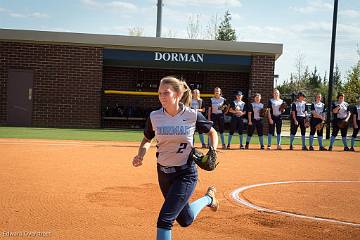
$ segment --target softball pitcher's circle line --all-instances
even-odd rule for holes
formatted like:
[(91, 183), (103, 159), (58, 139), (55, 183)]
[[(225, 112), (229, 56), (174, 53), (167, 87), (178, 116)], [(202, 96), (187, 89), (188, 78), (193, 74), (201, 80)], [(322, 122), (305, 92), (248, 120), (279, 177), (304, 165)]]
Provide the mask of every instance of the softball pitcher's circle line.
[(275, 210), (255, 205), (250, 202), (239, 196), (239, 194), (249, 189), (263, 186), (274, 185), (286, 184), (301, 183), (360, 183), (360, 181), (286, 181), (284, 182), (274, 182), (258, 184), (251, 185), (242, 187), (237, 189), (230, 193), (230, 195), (236, 202), (258, 211), (260, 211), (277, 214), (284, 215), (306, 219), (328, 222), (347, 225), (358, 227), (360, 227), (360, 223), (356, 223), (327, 218), (315, 217), (298, 214), (292, 213), (285, 211)]

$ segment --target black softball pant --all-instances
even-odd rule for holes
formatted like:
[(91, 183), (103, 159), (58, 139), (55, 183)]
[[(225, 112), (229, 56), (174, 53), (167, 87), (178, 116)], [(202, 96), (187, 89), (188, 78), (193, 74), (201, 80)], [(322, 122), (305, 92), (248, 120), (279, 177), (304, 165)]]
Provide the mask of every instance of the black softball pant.
[(232, 135), (233, 135), (236, 130), (240, 136), (241, 135), (243, 134), (244, 126), (243, 118), (241, 117), (232, 116), (231, 118), (230, 129), (229, 134)]
[(341, 133), (342, 138), (347, 136), (348, 127), (342, 128), (340, 129), (337, 124), (338, 122), (344, 120), (342, 119), (334, 119), (332, 122), (332, 133), (331, 135), (335, 137), (338, 135), (339, 129)]
[(213, 121), (213, 125), (216, 130), (220, 133), (224, 133), (224, 114), (222, 113), (218, 114), (211, 114), (211, 121)]
[(175, 220), (183, 227), (190, 226), (194, 219), (194, 216), (189, 204), (189, 200), (191, 196), (194, 191), (197, 181), (198, 177), (197, 169), (194, 162), (189, 164), (188, 168), (172, 173), (165, 173), (160, 170), (159, 164), (157, 168), (158, 176), (158, 180), (161, 191), (165, 199), (161, 209), (159, 215), (157, 223), (157, 227), (160, 228), (171, 230), (172, 227)]
[(316, 125), (322, 122), (322, 120), (318, 118), (312, 118), (310, 121), (310, 135), (315, 135), (315, 131), (317, 134), (317, 136), (323, 136), (323, 128), (319, 130), (316, 130)]
[(291, 135), (296, 135), (297, 130), (300, 125), (301, 133), (301, 135), (304, 136), (306, 132), (305, 121), (305, 117), (301, 117), (297, 116), (296, 119), (298, 123), (298, 124), (297, 126), (291, 117), (291, 127), (290, 131)]
[(256, 128), (258, 135), (259, 136), (263, 136), (263, 124), (261, 119), (259, 120), (253, 119), (252, 121), (252, 125), (248, 125), (247, 134), (247, 135), (251, 137), (253, 134), (255, 130), (255, 128)]
[(271, 115), (273, 116), (271, 117), (274, 123), (273, 124), (269, 124), (269, 134), (274, 135), (275, 129), (276, 127), (276, 131), (277, 135), (280, 135), (281, 133), (282, 124), (282, 120), (281, 116), (275, 116)]

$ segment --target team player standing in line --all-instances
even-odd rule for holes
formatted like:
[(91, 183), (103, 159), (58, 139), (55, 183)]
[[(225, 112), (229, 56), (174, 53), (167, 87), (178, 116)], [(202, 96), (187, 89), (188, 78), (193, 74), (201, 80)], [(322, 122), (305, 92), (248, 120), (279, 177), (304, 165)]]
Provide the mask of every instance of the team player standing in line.
[(243, 117), (246, 113), (245, 108), (245, 104), (242, 100), (243, 94), (241, 91), (237, 91), (235, 95), (235, 100), (233, 100), (230, 104), (229, 112), (231, 113), (231, 118), (230, 129), (228, 137), (228, 142), (227, 149), (231, 149), (231, 143), (232, 137), (235, 131), (237, 131), (239, 135), (240, 145), (240, 149), (244, 149), (243, 142), (243, 138), (244, 122)]
[(306, 102), (304, 101), (305, 97), (305, 96), (302, 92), (298, 92), (297, 100), (293, 103), (292, 102), (291, 111), (291, 119), (290, 140), (290, 150), (293, 150), (293, 142), (298, 128), (300, 125), (301, 132), (302, 150), (307, 151), (309, 150), (306, 146), (305, 139), (306, 129), (305, 125), (306, 111)]
[(345, 103), (345, 98), (344, 94), (340, 93), (339, 93), (337, 97), (338, 101), (333, 103), (332, 105), (333, 117), (332, 126), (333, 128), (330, 140), (329, 151), (332, 151), (336, 136), (338, 135), (339, 129), (341, 132), (342, 140), (344, 147), (344, 151), (349, 151), (349, 149), (347, 145), (347, 133), (348, 127), (347, 125), (340, 128), (339, 125), (340, 121), (348, 121), (350, 117), (351, 114), (349, 110), (349, 105), (346, 101)]
[(351, 146), (350, 151), (355, 151), (355, 147), (354, 149), (355, 144), (355, 140), (359, 132), (360, 124), (360, 96), (359, 96), (357, 101), (357, 105), (353, 107), (353, 132), (351, 140)]
[(256, 93), (254, 98), (254, 102), (248, 105), (247, 111), (248, 117), (248, 125), (247, 136), (248, 134), (246, 141), (245, 149), (249, 149), (249, 147), (250, 141), (255, 129), (256, 128), (259, 139), (260, 145), (260, 149), (262, 150), (264, 149), (263, 136), (263, 125), (262, 118), (260, 114), (261, 110), (265, 107), (264, 106), (260, 101), (261, 101), (261, 94), (257, 93)]
[(325, 121), (325, 113), (326, 115), (325, 104), (320, 100), (322, 100), (322, 96), (319, 92), (316, 96), (315, 102), (311, 104), (311, 116), (310, 125), (309, 146), (309, 150), (312, 151), (314, 150), (314, 138), (315, 132), (317, 133), (319, 148), (320, 151), (324, 151), (328, 150), (323, 146), (323, 128), (322, 128), (318, 130), (317, 131), (316, 126), (324, 121)]
[(175, 220), (183, 227), (189, 226), (204, 207), (208, 206), (215, 211), (218, 209), (219, 203), (215, 196), (216, 189), (210, 186), (205, 196), (189, 204), (189, 200), (195, 188), (198, 177), (196, 165), (189, 157), (192, 151), (193, 145), (193, 140), (195, 129), (200, 133), (208, 133), (213, 149), (217, 148), (218, 139), (217, 134), (212, 125), (201, 113), (189, 107), (191, 103), (191, 91), (185, 82), (179, 80), (173, 77), (166, 77), (161, 80), (158, 92), (160, 102), (163, 107), (151, 113), (144, 130), (144, 137), (139, 147), (138, 154), (134, 157), (132, 162), (135, 167), (142, 165), (143, 158), (150, 147), (152, 138), (156, 137), (157, 143), (157, 166), (158, 180), (160, 188), (165, 200), (160, 211), (157, 223), (157, 240), (170, 240), (172, 227)]
[[(200, 98), (200, 92), (198, 89), (194, 89), (192, 92), (192, 102), (191, 107), (192, 109), (196, 109), (203, 114), (205, 113), (205, 108), (203, 99)], [(207, 148), (206, 143), (205, 145), (204, 135), (203, 133), (199, 133), (199, 138), (202, 145), (202, 148)]]
[(282, 120), (281, 116), (282, 112), (280, 111), (280, 107), (281, 105), (284, 101), (280, 98), (280, 94), (279, 90), (275, 89), (274, 88), (273, 94), (273, 98), (269, 100), (268, 105), (268, 116), (267, 114), (269, 125), (268, 140), (268, 144), (267, 149), (269, 150), (271, 149), (272, 141), (272, 135), (273, 137), (275, 131), (275, 127), (276, 127), (277, 139), (277, 148), (278, 150), (282, 150), (281, 143), (281, 136)]
[(219, 131), (223, 150), (224, 149), (226, 149), (224, 133), (224, 129), (225, 125), (224, 120), (224, 115), (223, 108), (226, 103), (226, 99), (221, 96), (222, 94), (221, 89), (217, 86), (214, 90), (214, 97), (211, 98), (209, 103), (208, 114), (208, 119), (213, 122), (213, 126)]

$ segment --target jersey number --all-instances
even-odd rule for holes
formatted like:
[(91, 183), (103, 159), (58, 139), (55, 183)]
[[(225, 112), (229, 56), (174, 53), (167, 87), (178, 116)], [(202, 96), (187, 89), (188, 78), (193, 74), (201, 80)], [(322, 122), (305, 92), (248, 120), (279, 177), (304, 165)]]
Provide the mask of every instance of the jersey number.
[(175, 153), (183, 153), (183, 150), (186, 149), (187, 145), (187, 143), (180, 143), (180, 146), (177, 152)]

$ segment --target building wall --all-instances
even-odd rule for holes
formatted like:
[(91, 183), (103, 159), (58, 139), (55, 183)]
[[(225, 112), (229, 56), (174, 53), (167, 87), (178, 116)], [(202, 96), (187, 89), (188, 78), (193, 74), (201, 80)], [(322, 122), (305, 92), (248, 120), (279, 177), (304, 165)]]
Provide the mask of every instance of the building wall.
[[(261, 101), (264, 105), (266, 107), (269, 99), (272, 98), (272, 94), (274, 81), (274, 68), (275, 60), (274, 56), (255, 55), (257, 56), (253, 56), (252, 61), (250, 77), (249, 86), (249, 95), (252, 96), (256, 93), (261, 93), (262, 97)], [(267, 133), (268, 127), (268, 123), (266, 119), (264, 122), (264, 127), (265, 133)]]
[(100, 109), (102, 82), (102, 49), (97, 47), (92, 47), (48, 44), (11, 42), (0, 42), (0, 84), (1, 88), (0, 93), (0, 124), (6, 124), (7, 114), (6, 104), (7, 98), (7, 82), (9, 69), (26, 69), (34, 71), (33, 99), (33, 104), (32, 125), (40, 127), (87, 127), (91, 128), (100, 127)]
[[(7, 79), (9, 69), (28, 69), (34, 71), (33, 101), (33, 108), (32, 125), (40, 127), (91, 127), (109, 126), (116, 127), (120, 123), (116, 121), (106, 123), (100, 118), (104, 115), (105, 107), (115, 105), (141, 108), (146, 111), (160, 107), (157, 96), (104, 95), (103, 90), (107, 89), (116, 90), (138, 90), (137, 84), (140, 68), (129, 68), (102, 66), (102, 48), (71, 45), (10, 42), (0, 42), (0, 124), (6, 124)], [(258, 92), (262, 94), (262, 102), (266, 105), (268, 100), (271, 96), (273, 86), (274, 64), (275, 60), (273, 56), (265, 56), (259, 55), (252, 58), (251, 73), (210, 71), (206, 72), (202, 71), (198, 72), (194, 71), (158, 69), (142, 69), (146, 80), (158, 83), (162, 77), (169, 75), (182, 75), (188, 83), (197, 82), (202, 82), (202, 93), (212, 93), (214, 88), (218, 86), (222, 88), (224, 96), (229, 99), (233, 99), (233, 92), (240, 90), (246, 95)], [(150, 91), (157, 91), (156, 87)]]

